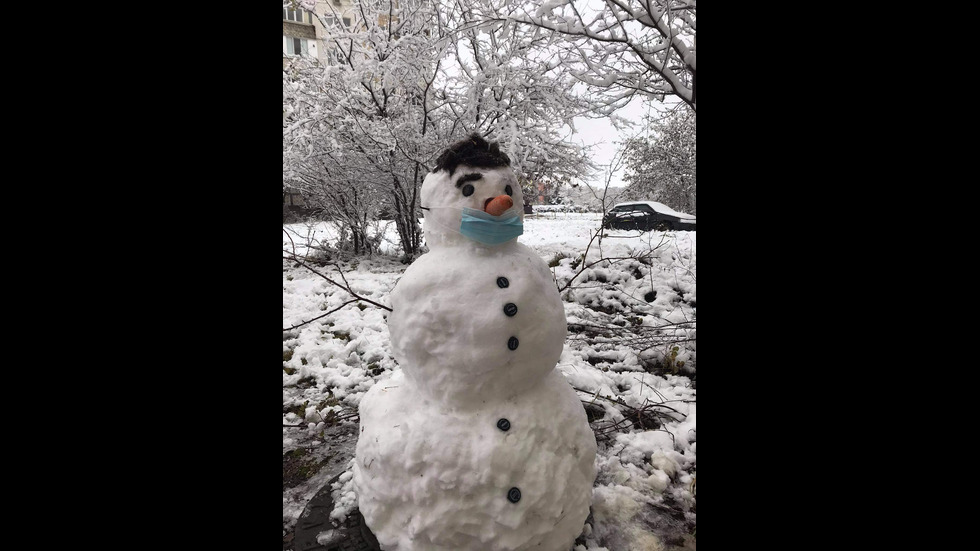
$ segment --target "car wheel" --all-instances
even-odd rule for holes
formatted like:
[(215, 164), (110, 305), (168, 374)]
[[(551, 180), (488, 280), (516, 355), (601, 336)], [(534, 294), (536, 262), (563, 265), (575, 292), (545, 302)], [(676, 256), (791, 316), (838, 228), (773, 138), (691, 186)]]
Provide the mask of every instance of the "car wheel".
[(669, 231), (673, 230), (673, 226), (670, 222), (664, 221), (663, 222), (659, 222), (656, 226), (656, 230), (659, 231)]

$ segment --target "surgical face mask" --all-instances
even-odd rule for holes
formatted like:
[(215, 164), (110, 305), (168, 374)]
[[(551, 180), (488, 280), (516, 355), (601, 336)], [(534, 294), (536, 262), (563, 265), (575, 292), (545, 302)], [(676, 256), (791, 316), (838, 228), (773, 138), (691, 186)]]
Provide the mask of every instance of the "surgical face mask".
[(512, 208), (498, 216), (494, 216), (484, 211), (470, 208), (463, 208), (459, 233), (471, 239), (487, 245), (498, 245), (514, 239), (523, 234), (523, 224), (516, 208)]
[(447, 230), (455, 231), (468, 238), (487, 245), (498, 245), (511, 240), (523, 234), (523, 223), (520, 217), (520, 213), (516, 207), (512, 208), (498, 216), (494, 216), (481, 210), (469, 208), (447, 207), (421, 207), (426, 211), (441, 209), (453, 210), (461, 212), (461, 220), (459, 228), (451, 228), (433, 220), (428, 221)]

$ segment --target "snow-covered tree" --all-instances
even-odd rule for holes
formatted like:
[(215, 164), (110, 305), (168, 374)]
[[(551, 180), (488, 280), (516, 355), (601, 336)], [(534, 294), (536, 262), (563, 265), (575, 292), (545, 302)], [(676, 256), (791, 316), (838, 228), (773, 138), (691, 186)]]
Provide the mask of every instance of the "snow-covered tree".
[(592, 106), (571, 91), (574, 84), (568, 67), (558, 62), (552, 55), (557, 40), (533, 29), (516, 26), (508, 22), (482, 23), (476, 19), (466, 1), (462, 0), (443, 10), (448, 35), (454, 41), (445, 97), (455, 97), (449, 104), (458, 126), (500, 142), (513, 161), (518, 174), (534, 184), (551, 180), (566, 180), (586, 177), (592, 167), (580, 147), (570, 143), (569, 138), (575, 117), (592, 111)]
[(456, 0), (475, 4), (479, 19), (486, 21), (504, 21), (535, 28), (563, 39), (563, 45), (556, 57), (562, 63), (572, 65), (577, 79), (586, 84), (602, 114), (611, 114), (625, 105), (638, 94), (659, 101), (674, 95), (696, 112), (696, 0), (610, 0), (583, 2), (579, 0), (531, 0), (524, 2), (512, 2), (508, 0)]
[(626, 200), (656, 200), (682, 212), (696, 215), (696, 113), (680, 105), (663, 119), (650, 122), (651, 135), (649, 139), (639, 137), (628, 140), (625, 146), (626, 168), (624, 180), (629, 184), (623, 195)]
[(355, 209), (362, 228), (383, 208), (392, 213), (406, 257), (418, 255), (421, 243), (418, 215), (418, 188), (426, 173), (421, 163), (439, 146), (426, 136), (430, 127), (428, 116), (433, 103), (432, 86), (444, 48), (430, 39), (436, 24), (431, 11), (395, 7), (397, 2), (362, 1), (355, 7), (361, 15), (351, 26), (342, 25), (333, 13), (319, 15), (327, 37), (322, 41), (331, 63), (326, 66), (314, 60), (298, 60), (291, 75), (284, 71), (284, 105), (290, 105), (292, 125), (284, 126), (284, 160), (290, 175), (297, 176), (295, 183), (305, 194), (318, 198), (326, 218), (345, 208)]

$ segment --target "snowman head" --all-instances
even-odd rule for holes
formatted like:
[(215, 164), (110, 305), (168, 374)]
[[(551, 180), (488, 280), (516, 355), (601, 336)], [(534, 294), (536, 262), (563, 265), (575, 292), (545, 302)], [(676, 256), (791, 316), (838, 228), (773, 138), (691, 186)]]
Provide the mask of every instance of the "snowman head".
[(522, 192), (507, 155), (501, 152), (497, 143), (489, 143), (475, 134), (447, 149), (437, 160), (435, 169), (425, 177), (421, 191), (425, 236), (429, 246), (476, 244), (485, 247), (492, 247), (512, 242), (523, 232), (524, 204)]

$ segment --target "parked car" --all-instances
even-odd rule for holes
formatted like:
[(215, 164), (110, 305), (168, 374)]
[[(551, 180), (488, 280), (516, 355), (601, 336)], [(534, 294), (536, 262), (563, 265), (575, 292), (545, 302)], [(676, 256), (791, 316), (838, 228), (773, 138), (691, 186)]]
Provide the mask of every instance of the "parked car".
[(603, 218), (602, 228), (613, 229), (648, 231), (654, 230), (661, 231), (679, 230), (684, 231), (696, 231), (696, 217), (688, 214), (678, 212), (658, 202), (646, 201), (616, 204)]

